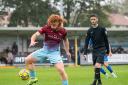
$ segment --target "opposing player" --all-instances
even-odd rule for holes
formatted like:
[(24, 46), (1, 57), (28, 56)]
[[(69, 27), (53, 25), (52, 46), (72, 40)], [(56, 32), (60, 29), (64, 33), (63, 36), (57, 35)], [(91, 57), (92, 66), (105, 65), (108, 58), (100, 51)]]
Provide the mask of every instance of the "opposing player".
[[(109, 65), (108, 61), (108, 57), (111, 57), (112, 55), (111, 50), (111, 46), (109, 46), (110, 48), (109, 47), (110, 51), (109, 55), (105, 55), (104, 58), (104, 65), (111, 74), (113, 78), (117, 78), (117, 76), (114, 72), (111, 66), (112, 65)], [(106, 76), (107, 79), (109, 76), (107, 72), (102, 68), (104, 67), (101, 67), (100, 70), (100, 72)]]
[(52, 64), (54, 64), (55, 67), (59, 73), (61, 77), (62, 81), (62, 85), (68, 85), (68, 77), (64, 69), (64, 65), (62, 59), (60, 55), (60, 46), (59, 48), (61, 40), (63, 40), (63, 42), (67, 56), (69, 57), (72, 55), (69, 52), (69, 42), (66, 36), (67, 35), (67, 31), (62, 27), (64, 26), (62, 26), (65, 21), (66, 20), (61, 17), (61, 16), (54, 14), (52, 14), (48, 19), (47, 24), (41, 28), (41, 29), (36, 32), (31, 36), (31, 40), (30, 47), (35, 45), (37, 42), (36, 43), (36, 38), (41, 35), (42, 35), (42, 37), (44, 36), (43, 48), (40, 49), (28, 55), (25, 59), (26, 67), (30, 72), (30, 79), (28, 83), (26, 84), (28, 85), (32, 85), (32, 84), (37, 82), (38, 80), (36, 76), (35, 68), (34, 64), (36, 61), (40, 61), (41, 60), (45, 57), (48, 56), (49, 59)]
[(89, 30), (87, 31), (87, 35), (85, 40), (84, 53), (85, 57), (87, 55), (87, 51), (90, 39), (91, 39), (93, 44), (92, 45), (93, 50), (92, 51), (92, 56), (94, 68), (95, 71), (94, 80), (91, 85), (102, 85), (101, 79), (100, 76), (100, 69), (102, 64), (104, 64), (104, 57), (107, 53), (108, 56), (110, 52), (109, 48), (109, 44), (107, 36), (107, 33), (105, 28), (98, 25), (98, 19), (97, 15), (93, 14), (95, 15), (91, 15), (90, 18), (91, 26)]

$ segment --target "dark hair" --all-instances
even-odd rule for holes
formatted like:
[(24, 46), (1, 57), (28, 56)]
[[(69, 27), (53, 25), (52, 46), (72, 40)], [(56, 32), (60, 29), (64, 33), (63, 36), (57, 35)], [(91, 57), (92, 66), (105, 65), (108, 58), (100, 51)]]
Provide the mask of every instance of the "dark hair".
[(90, 18), (93, 17), (97, 17), (97, 18), (99, 17), (95, 14), (92, 14), (91, 13)]

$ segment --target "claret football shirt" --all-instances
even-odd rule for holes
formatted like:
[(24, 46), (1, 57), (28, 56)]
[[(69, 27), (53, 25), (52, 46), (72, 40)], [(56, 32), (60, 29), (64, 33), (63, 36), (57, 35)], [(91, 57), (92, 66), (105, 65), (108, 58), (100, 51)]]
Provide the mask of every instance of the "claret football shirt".
[(61, 40), (65, 39), (67, 34), (67, 31), (63, 28), (59, 28), (59, 30), (57, 30), (57, 31), (51, 28), (51, 26), (46, 25), (37, 31), (39, 32), (39, 33), (43, 35), (44, 35), (43, 49), (44, 48), (46, 50), (52, 51), (59, 50), (60, 46), (60, 44)]

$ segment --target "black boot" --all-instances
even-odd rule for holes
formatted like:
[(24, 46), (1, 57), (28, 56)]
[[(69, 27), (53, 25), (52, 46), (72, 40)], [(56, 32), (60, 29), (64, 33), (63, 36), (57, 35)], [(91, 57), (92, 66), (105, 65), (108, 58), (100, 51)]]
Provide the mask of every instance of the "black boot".
[(97, 85), (102, 85), (101, 79), (100, 81), (99, 79)]
[(102, 85), (102, 83), (97, 83), (97, 85)]
[(92, 84), (90, 85), (96, 85), (97, 81), (98, 80), (94, 80)]

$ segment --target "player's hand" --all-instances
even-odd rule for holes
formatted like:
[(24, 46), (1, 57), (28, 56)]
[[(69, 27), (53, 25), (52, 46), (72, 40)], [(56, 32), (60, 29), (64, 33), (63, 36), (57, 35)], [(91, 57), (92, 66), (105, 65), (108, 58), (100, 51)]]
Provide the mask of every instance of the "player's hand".
[(112, 52), (109, 52), (109, 56), (111, 57), (112, 56)]
[(38, 43), (39, 42), (31, 41), (30, 45), (28, 46), (31, 47)]
[(68, 56), (68, 60), (71, 61), (71, 53), (70, 52), (66, 52), (67, 56)]
[(109, 54), (105, 54), (110, 57), (112, 56), (112, 52), (109, 52)]

